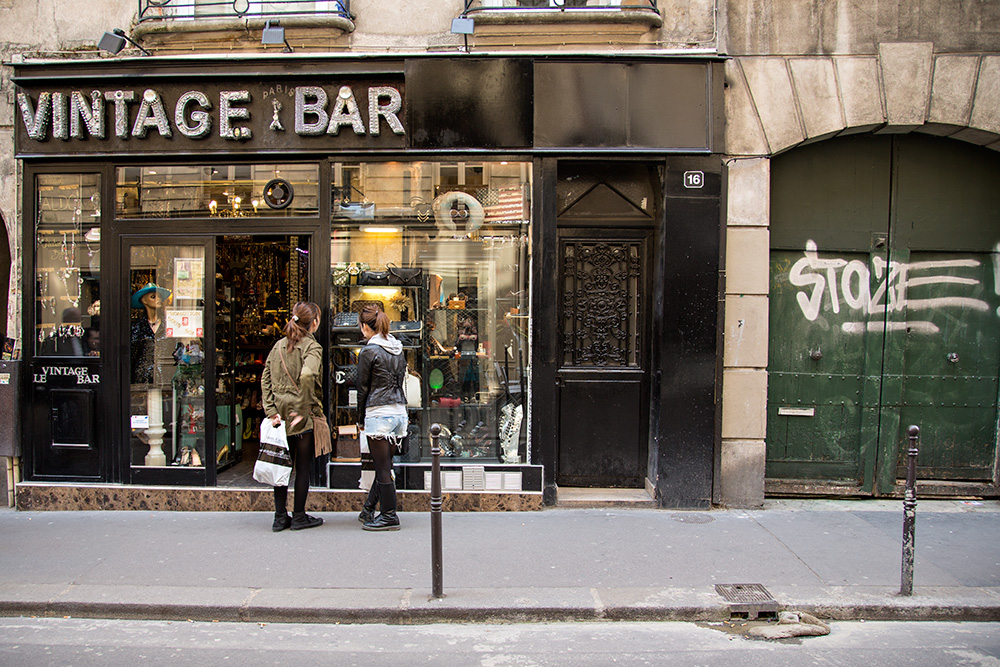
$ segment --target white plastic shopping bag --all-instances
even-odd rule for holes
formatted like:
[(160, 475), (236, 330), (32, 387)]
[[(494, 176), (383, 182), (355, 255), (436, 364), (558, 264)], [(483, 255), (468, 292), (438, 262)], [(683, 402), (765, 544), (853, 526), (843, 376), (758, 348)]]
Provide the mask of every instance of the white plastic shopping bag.
[(273, 486), (288, 486), (292, 464), (286, 436), (284, 422), (277, 427), (273, 427), (269, 419), (264, 419), (261, 425), (261, 443), (257, 460), (254, 467), (253, 477), (256, 481)]
[(280, 446), (287, 450), (288, 446), (285, 424), (282, 420), (278, 426), (273, 426), (270, 419), (264, 419), (261, 424), (260, 431), (260, 439), (261, 443), (268, 443)]

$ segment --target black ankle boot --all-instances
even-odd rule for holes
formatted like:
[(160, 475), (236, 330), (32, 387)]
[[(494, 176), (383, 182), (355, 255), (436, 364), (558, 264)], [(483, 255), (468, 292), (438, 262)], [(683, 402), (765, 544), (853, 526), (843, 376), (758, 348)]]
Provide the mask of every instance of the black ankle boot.
[(358, 516), (358, 520), (363, 523), (367, 523), (373, 520), (375, 516), (375, 509), (378, 503), (379, 495), (378, 482), (374, 480), (362, 509)]
[(400, 530), (400, 523), (397, 514), (397, 499), (395, 485), (391, 482), (389, 483), (379, 483), (379, 502), (381, 506), (381, 512), (377, 517), (370, 521), (364, 523), (363, 530), (378, 531)]
[(280, 532), (290, 527), (292, 523), (292, 518), (285, 512), (280, 513), (276, 512), (274, 516), (274, 520), (272, 526), (272, 532)]
[(316, 527), (323, 524), (323, 519), (319, 517), (314, 517), (309, 515), (304, 512), (293, 512), (290, 524), (290, 527), (293, 531)]

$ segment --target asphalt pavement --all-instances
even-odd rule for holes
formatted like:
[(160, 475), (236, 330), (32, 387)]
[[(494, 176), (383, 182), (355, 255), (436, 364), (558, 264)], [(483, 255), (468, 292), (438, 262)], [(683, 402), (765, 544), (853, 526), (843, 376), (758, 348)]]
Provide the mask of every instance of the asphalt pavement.
[(325, 525), (310, 530), (272, 533), (270, 513), (154, 512), (0, 512), (0, 615), (102, 618), (270, 622), (373, 622), (380, 623), (653, 620), (719, 621), (747, 608), (719, 593), (718, 586), (765, 608), (804, 611), (829, 620), (943, 620), (1000, 621), (1000, 501), (918, 501), (913, 595), (900, 596), (903, 510), (901, 501), (771, 500), (760, 510), (675, 511), (638, 509), (560, 509), (515, 513), (444, 513), (443, 518), (443, 598), (433, 598), (429, 513), (401, 513), (402, 531), (381, 533), (363, 531), (355, 513), (321, 513)]

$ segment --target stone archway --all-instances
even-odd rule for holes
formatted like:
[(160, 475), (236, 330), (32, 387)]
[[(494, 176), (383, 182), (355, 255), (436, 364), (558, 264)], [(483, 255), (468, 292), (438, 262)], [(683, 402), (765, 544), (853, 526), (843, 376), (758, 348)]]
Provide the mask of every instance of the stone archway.
[(770, 204), (770, 157), (793, 147), (843, 134), (918, 132), (954, 138), (1000, 151), (1000, 54), (935, 54), (932, 43), (880, 43), (877, 54), (840, 56), (751, 56), (734, 58), (726, 63), (726, 146), (728, 173), (725, 334), (723, 386), (722, 446), (714, 501), (734, 507), (751, 507), (763, 504), (766, 424), (768, 336), (768, 271)]

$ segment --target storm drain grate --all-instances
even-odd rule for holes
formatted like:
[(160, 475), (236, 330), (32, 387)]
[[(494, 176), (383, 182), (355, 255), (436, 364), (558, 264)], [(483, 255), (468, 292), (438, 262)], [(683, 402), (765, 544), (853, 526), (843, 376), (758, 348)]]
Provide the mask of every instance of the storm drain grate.
[(717, 584), (715, 588), (717, 593), (729, 603), (731, 615), (735, 617), (754, 619), (762, 615), (767, 616), (775, 616), (779, 610), (778, 604), (764, 586), (760, 584)]

